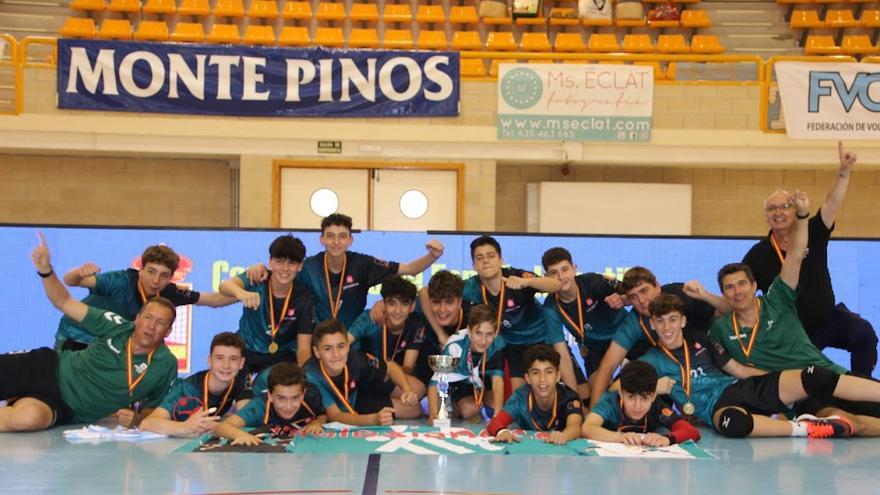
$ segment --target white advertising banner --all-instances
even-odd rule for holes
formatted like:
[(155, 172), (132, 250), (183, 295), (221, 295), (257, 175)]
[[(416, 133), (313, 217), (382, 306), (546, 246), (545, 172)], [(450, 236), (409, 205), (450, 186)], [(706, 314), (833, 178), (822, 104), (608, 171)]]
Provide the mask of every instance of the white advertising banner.
[(880, 139), (880, 83), (880, 68), (880, 64), (781, 62), (775, 64), (776, 78), (778, 82), (788, 137), (795, 139), (855, 140)]
[(499, 140), (607, 141), (645, 142), (651, 140), (653, 91), (653, 68), (648, 66), (583, 64), (501, 64), (499, 74), (497, 131)]

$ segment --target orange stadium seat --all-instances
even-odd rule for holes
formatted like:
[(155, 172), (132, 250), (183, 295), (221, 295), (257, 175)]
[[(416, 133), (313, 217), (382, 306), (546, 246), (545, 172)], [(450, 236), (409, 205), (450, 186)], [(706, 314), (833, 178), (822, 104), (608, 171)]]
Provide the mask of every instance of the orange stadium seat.
[(349, 34), (348, 41), (348, 46), (352, 48), (376, 48), (379, 46), (378, 33), (375, 28), (352, 28)]
[(276, 40), (273, 26), (267, 25), (248, 25), (245, 31), (244, 37), (242, 39), (243, 43), (250, 45), (274, 45)]
[(62, 37), (69, 38), (90, 38), (94, 37), (96, 29), (94, 19), (90, 18), (78, 18), (68, 17), (65, 21), (59, 32)]
[(211, 28), (206, 39), (209, 43), (228, 44), (237, 44), (241, 42), (241, 37), (238, 25), (236, 24), (219, 24), (215, 23)]
[(851, 10), (847, 9), (833, 9), (827, 11), (825, 18), (825, 23), (828, 28), (850, 28), (859, 26), (859, 21), (855, 19)]
[(484, 46), (478, 31), (454, 31), (452, 41), (451, 48), (455, 50), (482, 50)]
[(178, 22), (175, 27), (171, 35), (171, 41), (180, 42), (204, 42), (205, 36), (204, 29), (202, 23), (196, 22)]
[(240, 18), (244, 16), (244, 8), (242, 0), (217, 0), (217, 1), (213, 10), (213, 15), (221, 17), (227, 17)]
[(110, 0), (110, 2), (107, 6), (106, 10), (110, 12), (131, 13), (140, 13), (142, 7), (140, 0)]
[(702, 54), (720, 54), (724, 52), (725, 48), (720, 43), (717, 35), (694, 35), (691, 39), (691, 44), (690, 49), (691, 53)]
[(442, 5), (419, 5), (416, 16), (416, 20), (420, 23), (424, 24), (437, 23), (443, 23), (447, 19)]
[(437, 50), (444, 50), (448, 47), (448, 42), (445, 31), (439, 30), (428, 30), (422, 29), (419, 33), (416, 45), (418, 49)]
[(552, 26), (578, 26), (581, 22), (578, 17), (576, 9), (570, 8), (553, 8), (550, 13), (549, 24)]
[(106, 7), (104, 0), (72, 0), (69, 7), (73, 10), (86, 11), (103, 11)]
[(373, 3), (353, 3), (348, 16), (350, 20), (361, 22), (376, 22), (378, 19), (378, 12), (377, 5)]
[(841, 53), (840, 47), (836, 45), (833, 37), (825, 35), (813, 35), (806, 37), (805, 54), (810, 55), (836, 55)]
[(163, 14), (168, 15), (173, 14), (176, 10), (176, 0), (146, 0), (143, 6), (143, 13), (152, 14)]
[(518, 48), (512, 32), (489, 32), (487, 35), (487, 39), (486, 46), (488, 51), (514, 51)]
[(168, 41), (170, 37), (168, 26), (166, 22), (162, 21), (157, 21), (141, 20), (134, 34), (133, 39), (141, 41)]
[(842, 40), (841, 45), (841, 50), (844, 54), (853, 55), (870, 55), (880, 53), (880, 48), (873, 45), (869, 36), (867, 35), (845, 35)]
[(586, 27), (608, 27), (613, 25), (613, 20), (610, 17), (606, 18), (584, 18), (581, 20), (581, 24)]
[(681, 23), (682, 27), (691, 28), (707, 28), (712, 26), (711, 20), (705, 10), (699, 9), (688, 9), (681, 12)]
[(474, 24), (480, 22), (475, 7), (471, 6), (454, 6), (451, 7), (449, 19), (450, 23), (467, 24)]
[(588, 43), (588, 50), (592, 52), (606, 53), (611, 52), (620, 52), (620, 47), (615, 34), (601, 33), (595, 33), (590, 36)]
[(514, 59), (493, 59), (490, 65), (489, 76), (497, 76), (499, 72), (499, 68), (500, 64), (504, 64), (509, 63), (514, 64), (518, 62)]
[(872, 9), (874, 10), (864, 10), (860, 17), (860, 23), (861, 27), (872, 28), (876, 28), (880, 27), (880, 10)]
[(130, 21), (126, 19), (105, 19), (102, 23), (96, 34), (96, 38), (102, 39), (125, 40), (132, 38), (132, 27)]
[(689, 48), (683, 35), (677, 34), (671, 34), (669, 35), (659, 35), (657, 41), (657, 51), (661, 53), (670, 54), (680, 54), (689, 52)]
[(628, 34), (624, 36), (622, 48), (624, 52), (631, 53), (650, 53), (656, 51), (650, 35), (644, 34)]
[(310, 2), (306, 1), (289, 1), (284, 3), (282, 10), (282, 17), (286, 20), (307, 20), (312, 18), (312, 10)]
[(315, 15), (316, 19), (320, 21), (341, 21), (345, 19), (344, 3), (319, 2)]
[(409, 29), (386, 29), (383, 42), (383, 48), (402, 49), (412, 49), (414, 44), (412, 33)]
[(586, 51), (586, 45), (583, 40), (582, 36), (580, 32), (573, 32), (571, 33), (558, 33), (554, 41), (554, 50), (560, 52), (582, 52)]
[(314, 40), (314, 44), (329, 47), (340, 47), (344, 45), (343, 28), (333, 27), (318, 27), (316, 30)]
[(546, 52), (551, 51), (551, 45), (547, 34), (543, 32), (525, 32), (521, 34), (520, 43), (520, 49), (524, 51), (533, 52)]
[(790, 27), (793, 29), (802, 29), (821, 28), (825, 27), (825, 23), (819, 18), (818, 13), (814, 10), (793, 10), (790, 20)]
[(196, 16), (207, 16), (210, 12), (210, 8), (208, 0), (181, 0), (177, 10), (178, 14)]
[(258, 18), (275, 19), (279, 14), (277, 4), (274, 0), (253, 0), (247, 12), (247, 16), (250, 18)]
[(278, 39), (278, 44), (284, 46), (308, 46), (311, 42), (308, 29), (309, 28), (296, 26), (287, 26), (283, 27)]
[(487, 74), (483, 59), (469, 58), (460, 60), (460, 72), (462, 77), (485, 77)]
[(517, 18), (515, 23), (518, 25), (541, 26), (546, 26), (547, 22), (545, 18), (541, 16), (536, 17), (523, 17)]
[(386, 4), (383, 14), (383, 20), (386, 22), (412, 22), (413, 15), (409, 4)]
[(639, 19), (617, 19), (615, 22), (615, 26), (623, 28), (627, 28), (642, 27), (646, 26), (646, 19), (643, 17)]

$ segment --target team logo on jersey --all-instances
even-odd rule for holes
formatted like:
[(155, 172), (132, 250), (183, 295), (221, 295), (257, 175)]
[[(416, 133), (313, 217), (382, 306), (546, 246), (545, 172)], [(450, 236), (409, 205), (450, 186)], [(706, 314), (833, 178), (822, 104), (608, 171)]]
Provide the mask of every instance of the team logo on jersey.
[(700, 343), (699, 342), (695, 342), (694, 344), (694, 348), (697, 350), (701, 349), (702, 347)]
[(353, 275), (349, 274), (347, 275), (346, 276), (345, 283), (348, 284), (352, 283), (354, 282), (354, 278)]
[(295, 310), (296, 309), (292, 308), (288, 310), (287, 315), (289, 317), (291, 317), (295, 315)]
[(515, 305), (515, 303), (512, 299), (508, 299), (506, 302), (507, 307), (509, 308), (513, 308)]
[(668, 418), (672, 416), (673, 412), (670, 408), (665, 407), (661, 409), (660, 413), (663, 418)]
[(594, 303), (593, 299), (592, 299), (588, 297), (585, 301), (585, 302), (587, 306), (592, 306)]
[(581, 404), (579, 400), (575, 400), (571, 402), (573, 408), (581, 409)]
[(349, 384), (349, 389), (354, 390), (357, 386), (356, 380), (352, 379)]
[(133, 366), (134, 369), (139, 375), (144, 373), (147, 369), (149, 364), (145, 363), (141, 363)]

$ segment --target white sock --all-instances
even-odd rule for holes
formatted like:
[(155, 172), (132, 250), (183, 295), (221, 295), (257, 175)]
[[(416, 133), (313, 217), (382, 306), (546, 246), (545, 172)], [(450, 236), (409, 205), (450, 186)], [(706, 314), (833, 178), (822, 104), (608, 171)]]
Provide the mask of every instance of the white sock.
[(792, 427), (792, 431), (790, 436), (795, 437), (806, 437), (808, 432), (807, 426), (807, 422), (800, 422), (790, 421)]

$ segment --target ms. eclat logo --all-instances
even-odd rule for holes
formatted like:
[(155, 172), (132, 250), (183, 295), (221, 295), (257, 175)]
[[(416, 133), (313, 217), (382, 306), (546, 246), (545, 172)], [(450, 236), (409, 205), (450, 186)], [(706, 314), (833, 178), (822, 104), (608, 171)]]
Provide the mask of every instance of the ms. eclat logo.
[(871, 85), (880, 81), (880, 72), (869, 73), (861, 72), (856, 74), (850, 85), (846, 83), (840, 73), (835, 71), (810, 71), (809, 84), (809, 113), (819, 113), (821, 99), (825, 97), (831, 97), (836, 94), (845, 110), (849, 112), (856, 101), (865, 109), (872, 112), (880, 112), (880, 89), (875, 91), (876, 100), (871, 94)]

